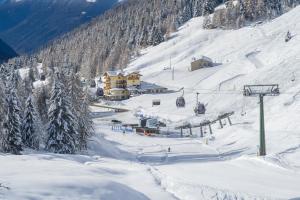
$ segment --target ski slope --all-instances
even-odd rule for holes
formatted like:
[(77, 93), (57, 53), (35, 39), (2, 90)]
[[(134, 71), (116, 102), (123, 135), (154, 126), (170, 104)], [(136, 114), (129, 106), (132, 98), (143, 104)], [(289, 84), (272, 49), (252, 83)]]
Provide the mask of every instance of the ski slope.
[[(300, 105), (300, 56), (299, 34), (300, 30), (300, 6), (284, 15), (271, 21), (247, 27), (237, 30), (203, 30), (202, 25), (203, 18), (194, 18), (184, 25), (178, 32), (173, 34), (170, 40), (155, 47), (150, 47), (141, 52), (142, 56), (132, 61), (127, 71), (138, 71), (142, 73), (144, 81), (155, 83), (176, 91), (185, 86), (185, 97), (187, 104), (185, 108), (176, 109), (175, 100), (182, 93), (175, 93), (155, 95), (145, 95), (133, 98), (126, 102), (126, 106), (145, 115), (156, 117), (174, 124), (178, 124), (184, 121), (197, 123), (204, 119), (212, 119), (220, 113), (235, 111), (234, 126), (221, 129), (217, 126), (214, 127), (214, 136), (209, 146), (216, 149), (223, 155), (230, 155), (230, 152), (238, 152), (230, 161), (217, 164), (213, 163), (204, 164), (186, 163), (161, 167), (158, 171), (163, 171), (165, 179), (178, 177), (180, 184), (190, 183), (191, 188), (182, 191), (183, 195), (189, 192), (194, 193), (201, 186), (222, 189), (229, 195), (226, 197), (221, 195), (222, 199), (233, 199), (237, 197), (247, 199), (247, 194), (253, 194), (252, 199), (257, 196), (274, 199), (279, 198), (285, 199), (299, 196), (300, 189), (295, 182), (289, 186), (285, 184), (294, 182), (290, 180), (282, 181), (275, 176), (291, 169), (292, 176), (299, 175), (300, 163), (300, 137), (299, 133)], [(279, 84), (281, 95), (277, 97), (265, 97), (265, 108), (266, 134), (268, 156), (264, 159), (256, 157), (258, 141), (259, 121), (259, 111), (258, 98), (245, 98), (242, 94), (244, 84)], [(200, 57), (202, 54), (213, 59), (217, 66), (192, 72), (188, 70), (193, 57)], [(207, 104), (207, 114), (200, 117), (195, 117), (193, 111), (196, 101), (196, 92), (200, 92), (200, 101)], [(180, 195), (182, 189), (174, 187), (167, 181), (163, 181), (167, 188)], [(178, 169), (189, 171), (194, 167), (198, 168), (190, 175), (178, 174)], [(283, 40), (288, 30), (292, 31), (293, 39), (287, 43)], [(152, 107), (151, 103), (153, 99), (161, 99), (162, 105), (157, 107)], [(175, 72), (175, 80), (172, 80), (172, 70), (163, 70), (170, 65), (170, 56), (172, 66)], [(234, 179), (234, 173), (238, 173), (241, 178), (236, 184), (230, 178)], [(184, 199), (197, 199), (198, 195), (193, 196), (180, 196)], [(252, 170), (251, 176), (241, 175), (238, 170), (247, 173)], [(197, 172), (199, 177), (195, 182), (194, 177)], [(245, 196), (237, 195), (241, 191)], [(226, 183), (219, 179), (227, 179)], [(211, 172), (206, 169), (216, 169)], [(206, 196), (202, 199), (211, 199)], [(257, 175), (253, 174), (257, 169)], [(264, 177), (262, 181), (259, 177)]]
[[(248, 131), (241, 128), (236, 129), (235, 126), (216, 131), (213, 138), (208, 139), (208, 142), (201, 138), (197, 137), (186, 137), (182, 138), (174, 136), (145, 137), (137, 134), (128, 132), (124, 134), (120, 131), (112, 131), (109, 125), (111, 119), (127, 120), (126, 115), (131, 116), (133, 113), (107, 115), (101, 118), (95, 119), (96, 128), (107, 144), (102, 146), (105, 150), (107, 146), (113, 145), (116, 149), (104, 151), (106, 156), (135, 161), (147, 167), (149, 172), (154, 178), (159, 186), (168, 193), (179, 199), (187, 199), (192, 200), (203, 199), (207, 200), (214, 199), (290, 199), (300, 197), (299, 185), (300, 181), (299, 166), (296, 165), (299, 158), (299, 154), (297, 149), (293, 149), (287, 159), (286, 151), (277, 154), (269, 152), (271, 154), (261, 159), (255, 155), (256, 149), (250, 149), (252, 144), (248, 144), (250, 139), (255, 144), (257, 141), (257, 133), (252, 130)], [(292, 143), (283, 145), (281, 148), (288, 148), (294, 145)], [(93, 144), (91, 150), (97, 152), (97, 144)], [(93, 111), (99, 111), (100, 108), (94, 107)], [(299, 143), (299, 139), (293, 143)], [(243, 140), (239, 142), (236, 140)]]
[[(284, 152), (289, 148), (295, 149), (293, 152), (298, 152), (299, 144), (300, 94), (300, 70), (299, 66), (300, 60), (300, 47), (299, 42), (300, 24), (297, 20), (300, 16), (300, 6), (278, 18), (260, 25), (255, 25), (237, 30), (202, 30), (202, 17), (193, 19), (180, 28), (179, 32), (173, 34), (172, 39), (157, 46), (146, 49), (142, 52), (143, 55), (132, 62), (127, 70), (132, 71), (139, 70), (143, 75), (143, 80), (155, 83), (176, 91), (181, 87), (185, 87), (185, 97), (187, 104), (185, 108), (176, 109), (175, 100), (182, 93), (174, 93), (155, 95), (144, 95), (132, 98), (125, 103), (127, 107), (150, 116), (155, 116), (163, 120), (174, 122), (190, 121), (199, 122), (204, 119), (212, 119), (218, 114), (230, 111), (235, 111), (234, 123), (236, 123), (227, 134), (242, 146), (249, 148), (254, 153), (257, 143), (257, 133), (259, 125), (258, 98), (243, 97), (242, 92), (244, 84), (279, 84), (281, 95), (277, 97), (265, 97), (265, 112), (268, 148), (269, 152), (278, 154)], [(192, 72), (188, 71), (192, 57), (208, 56), (221, 65)], [(200, 92), (200, 101), (207, 104), (207, 114), (200, 117), (195, 117), (193, 111), (196, 101), (196, 92)], [(172, 57), (172, 66), (175, 70), (175, 80), (172, 80), (172, 72), (163, 69), (168, 65)], [(287, 44), (284, 40), (287, 30), (291, 30), (293, 37)], [(152, 107), (152, 99), (161, 99), (162, 105), (157, 107)], [(246, 135), (240, 138), (236, 132)], [(246, 116), (241, 116), (241, 112), (245, 112)], [(218, 139), (216, 143), (222, 144)], [(300, 166), (298, 161), (295, 165)], [(220, 134), (226, 131), (222, 130)]]

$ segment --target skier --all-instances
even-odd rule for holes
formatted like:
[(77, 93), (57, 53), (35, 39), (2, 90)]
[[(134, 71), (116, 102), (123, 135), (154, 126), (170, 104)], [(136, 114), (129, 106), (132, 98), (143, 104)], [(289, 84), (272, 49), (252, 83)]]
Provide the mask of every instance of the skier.
[(292, 35), (291, 35), (290, 31), (288, 31), (285, 38), (285, 42), (287, 42), (291, 40), (292, 39)]
[(168, 148), (168, 152), (171, 152), (171, 148), (169, 146)]

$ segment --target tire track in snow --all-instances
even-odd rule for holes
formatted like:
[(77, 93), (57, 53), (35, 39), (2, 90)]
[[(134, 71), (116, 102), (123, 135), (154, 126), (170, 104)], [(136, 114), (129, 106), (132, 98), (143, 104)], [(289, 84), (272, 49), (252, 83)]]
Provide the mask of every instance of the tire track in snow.
[(147, 169), (149, 174), (153, 177), (156, 183), (165, 191), (171, 195), (176, 199), (178, 200), (182, 200), (182, 199), (178, 197), (175, 193), (169, 191), (168, 188), (167, 188), (164, 186), (162, 181), (161, 178), (160, 178), (154, 173), (153, 172), (154, 167), (150, 166), (151, 165), (146, 166), (149, 168)]
[(247, 74), (239, 74), (237, 75), (236, 75), (230, 78), (219, 83), (219, 88), (218, 88), (220, 91), (223, 85), (232, 81), (236, 79), (246, 75)]
[(243, 200), (247, 199), (260, 200), (270, 200), (273, 198), (260, 196), (255, 196), (250, 194), (238, 192), (233, 192), (233, 191), (216, 188), (204, 185), (195, 184), (187, 183), (186, 181), (173, 178), (163, 174), (157, 169), (155, 167), (149, 166), (149, 171), (160, 186), (169, 193), (178, 199), (184, 200), (186, 199), (193, 200), (191, 199), (212, 200)]
[(251, 52), (247, 54), (246, 53), (246, 58), (257, 68), (255, 69), (259, 69), (264, 67), (264, 64), (255, 56), (261, 52), (259, 51), (254, 51), (252, 52)]
[(297, 100), (300, 96), (300, 91), (298, 91), (292, 98), (291, 100), (285, 103), (284, 102), (284, 106), (289, 106), (296, 102)]

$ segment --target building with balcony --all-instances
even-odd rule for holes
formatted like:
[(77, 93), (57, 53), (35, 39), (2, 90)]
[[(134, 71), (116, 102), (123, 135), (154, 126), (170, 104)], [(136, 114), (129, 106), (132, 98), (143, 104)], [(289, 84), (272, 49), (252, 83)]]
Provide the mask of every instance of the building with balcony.
[(127, 83), (127, 87), (139, 87), (141, 84), (141, 77), (142, 75), (138, 72), (131, 72), (133, 73), (129, 73), (126, 75)]
[(121, 100), (128, 99), (129, 97), (129, 93), (127, 89), (127, 77), (121, 72), (113, 71), (109, 71), (104, 73), (102, 79), (104, 86), (103, 88), (105, 97), (111, 100)]

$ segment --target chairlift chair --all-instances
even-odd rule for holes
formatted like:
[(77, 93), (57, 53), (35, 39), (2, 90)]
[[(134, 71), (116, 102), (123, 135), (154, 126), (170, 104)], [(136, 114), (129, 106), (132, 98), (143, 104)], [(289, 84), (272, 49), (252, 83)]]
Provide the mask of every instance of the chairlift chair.
[(104, 95), (104, 92), (102, 88), (99, 87), (98, 89), (97, 87), (96, 96), (101, 97), (105, 96)]
[(204, 104), (199, 102), (198, 102), (195, 108), (194, 109), (195, 114), (197, 115), (201, 114), (205, 114), (206, 113), (206, 109)]
[(205, 114), (206, 112), (206, 108), (204, 104), (200, 102), (199, 101), (199, 94), (201, 94), (197, 92), (196, 95), (197, 95), (196, 100), (197, 98), (196, 102), (197, 102), (195, 107), (194, 110), (195, 114), (197, 115), (201, 114)]
[(184, 88), (181, 89), (183, 92), (182, 96), (178, 97), (177, 96), (176, 103), (177, 108), (184, 107), (185, 107), (186, 101), (185, 103), (184, 92)]

